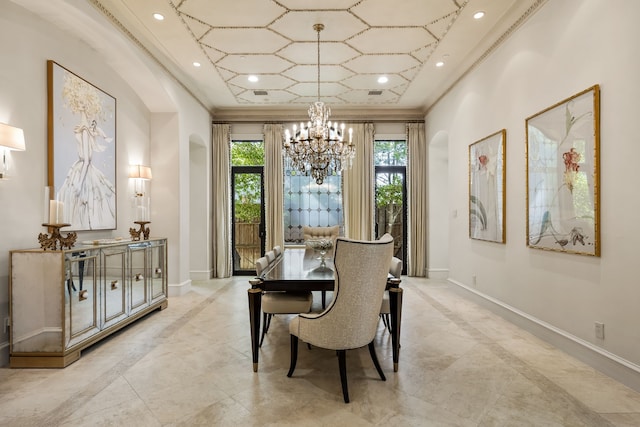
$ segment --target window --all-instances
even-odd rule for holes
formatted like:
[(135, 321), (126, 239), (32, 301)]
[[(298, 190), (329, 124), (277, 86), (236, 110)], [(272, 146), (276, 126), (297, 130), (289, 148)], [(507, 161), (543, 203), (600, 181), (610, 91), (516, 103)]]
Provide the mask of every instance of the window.
[(376, 140), (374, 148), (374, 164), (377, 166), (407, 166), (407, 144), (405, 140)]
[(255, 273), (255, 262), (264, 252), (264, 199), (263, 180), (264, 146), (263, 141), (233, 141), (231, 145), (231, 169), (232, 201), (232, 219), (233, 275)]
[(339, 225), (343, 228), (343, 215), (342, 202), (341, 175), (328, 176), (322, 185), (318, 185), (312, 177), (303, 175), (296, 171), (290, 169), (285, 160), (284, 183), (284, 235), (285, 243), (290, 244), (303, 243), (302, 226), (330, 226)]
[(231, 148), (231, 162), (234, 175), (233, 190), (234, 188), (234, 222), (260, 224), (262, 209), (262, 169), (264, 162), (264, 144), (260, 141), (232, 141)]
[(405, 140), (376, 140), (374, 147), (375, 181), (375, 237), (379, 238), (386, 233), (390, 233), (394, 238), (394, 256), (403, 260), (403, 271), (406, 271), (406, 241), (407, 231), (406, 186), (407, 145)]
[(260, 166), (264, 165), (265, 154), (264, 143), (261, 141), (240, 141), (234, 140), (231, 144), (231, 166)]

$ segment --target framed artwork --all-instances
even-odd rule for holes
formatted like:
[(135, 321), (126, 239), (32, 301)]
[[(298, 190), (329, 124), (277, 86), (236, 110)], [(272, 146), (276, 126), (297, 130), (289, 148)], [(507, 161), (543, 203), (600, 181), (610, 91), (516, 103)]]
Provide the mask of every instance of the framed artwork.
[(70, 229), (78, 231), (116, 229), (116, 99), (53, 61), (49, 60), (47, 64), (48, 104), (48, 184), (50, 188), (50, 198), (56, 200), (57, 209), (64, 213), (64, 222), (70, 224)]
[(469, 148), (469, 238), (501, 243), (505, 243), (505, 229), (504, 225), (505, 213), (505, 165), (506, 129), (497, 132), (471, 144)]
[(595, 256), (600, 256), (599, 215), (599, 86), (595, 85), (526, 119), (527, 199), (527, 245), (533, 248)]

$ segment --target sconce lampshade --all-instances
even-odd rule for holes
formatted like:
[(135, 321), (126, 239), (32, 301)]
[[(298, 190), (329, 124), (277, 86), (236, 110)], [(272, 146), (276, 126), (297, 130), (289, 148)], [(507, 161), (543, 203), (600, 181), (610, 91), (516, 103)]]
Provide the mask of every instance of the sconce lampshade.
[(151, 168), (147, 166), (141, 165), (131, 165), (130, 167), (129, 178), (133, 178), (147, 180), (152, 180), (152, 175)]
[(0, 146), (11, 150), (22, 151), (26, 151), (25, 142), (23, 130), (0, 122)]

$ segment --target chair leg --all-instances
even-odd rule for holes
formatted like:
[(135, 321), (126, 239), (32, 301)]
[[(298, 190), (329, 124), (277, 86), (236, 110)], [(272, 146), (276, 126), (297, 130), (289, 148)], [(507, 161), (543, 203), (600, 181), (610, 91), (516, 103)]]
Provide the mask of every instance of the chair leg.
[(289, 372), (287, 373), (287, 377), (291, 377), (292, 376), (295, 369), (297, 360), (298, 344), (298, 337), (292, 334), (290, 335), (291, 339), (290, 338), (291, 346), (291, 355)]
[(387, 320), (385, 316), (385, 314), (381, 313), (379, 314), (381, 315), (379, 315), (382, 320), (383, 324), (386, 330), (387, 326)]
[(69, 295), (73, 294), (72, 293), (72, 289), (74, 291), (76, 291), (76, 288), (72, 280), (73, 279), (67, 279), (67, 287)]
[(368, 344), (368, 345), (369, 350), (372, 360), (377, 371), (380, 377), (383, 381), (386, 381), (386, 378), (382, 370), (378, 360), (377, 357), (374, 346), (374, 342), (373, 341)]
[(267, 314), (266, 331), (268, 332), (273, 315), (273, 314), (268, 313), (270, 314)]
[(349, 404), (349, 399), (347, 379), (346, 368), (346, 350), (337, 350), (338, 358), (340, 375), (342, 387), (344, 402)]
[(386, 325), (389, 332), (390, 334), (392, 331), (390, 319), (390, 314), (386, 313), (382, 316), (384, 316), (385, 322), (384, 322)]
[(259, 343), (259, 347), (261, 347), (265, 336), (268, 330), (270, 323), (271, 318), (271, 314), (263, 313), (263, 327), (260, 341)]

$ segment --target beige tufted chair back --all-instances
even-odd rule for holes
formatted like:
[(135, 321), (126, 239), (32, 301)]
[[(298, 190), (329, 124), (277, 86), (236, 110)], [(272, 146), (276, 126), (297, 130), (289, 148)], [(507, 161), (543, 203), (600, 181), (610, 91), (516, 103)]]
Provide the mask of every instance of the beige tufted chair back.
[(376, 333), (380, 307), (386, 286), (390, 263), (393, 253), (393, 237), (386, 233), (379, 241), (359, 241), (339, 237), (336, 242), (334, 259), (335, 275), (334, 297), (326, 309), (318, 314), (301, 314), (290, 322), (290, 332), (311, 345), (334, 350), (357, 348), (367, 345), (372, 341)]
[(305, 241), (309, 240), (328, 239), (332, 239), (335, 245), (335, 241), (339, 234), (339, 227), (337, 224), (336, 226), (326, 227), (317, 227), (303, 226), (303, 237)]
[[(326, 227), (317, 227), (303, 226), (303, 237), (305, 242), (310, 240), (331, 239), (333, 243), (334, 247), (327, 251), (327, 257), (332, 259), (336, 242), (339, 235), (339, 227), (337, 224), (336, 226)], [(313, 251), (313, 249), (307, 248), (308, 251)], [(323, 298), (324, 300), (324, 293)]]

